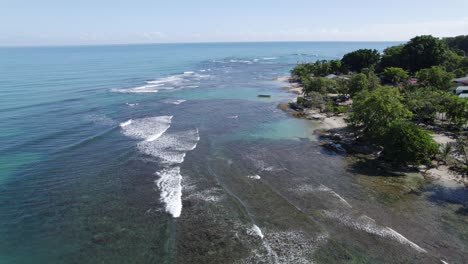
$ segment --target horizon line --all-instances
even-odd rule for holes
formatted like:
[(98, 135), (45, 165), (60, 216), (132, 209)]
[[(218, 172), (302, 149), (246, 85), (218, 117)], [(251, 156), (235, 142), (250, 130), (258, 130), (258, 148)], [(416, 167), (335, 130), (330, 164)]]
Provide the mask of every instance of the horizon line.
[(324, 43), (328, 42), (343, 43), (352, 43), (373, 42), (377, 43), (392, 42), (405, 42), (410, 40), (301, 40), (297, 41), (291, 40), (293, 41), (214, 41), (186, 42), (165, 42), (143, 43), (113, 43), (91, 44), (54, 44), (34, 45), (36, 44), (28, 45), (30, 44), (22, 45), (1, 45), (0, 43), (0, 48), (31, 48), (62, 47), (82, 47), (105, 46), (133, 46), (156, 45), (166, 45), (189, 44), (227, 44), (250, 43)]

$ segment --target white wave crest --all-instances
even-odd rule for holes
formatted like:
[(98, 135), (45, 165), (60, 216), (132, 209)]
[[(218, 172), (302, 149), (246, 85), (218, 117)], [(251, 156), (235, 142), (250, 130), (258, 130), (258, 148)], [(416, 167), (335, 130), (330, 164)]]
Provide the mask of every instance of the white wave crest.
[(187, 101), (186, 100), (180, 99), (174, 100), (176, 99), (167, 99), (162, 101), (167, 104), (171, 104), (178, 105), (183, 103)]
[(123, 126), (121, 124), (123, 134), (130, 137), (139, 139), (143, 139), (150, 142), (154, 141), (167, 131), (171, 124), (172, 116), (161, 116), (157, 117), (152, 117), (133, 120)]
[(112, 92), (123, 93), (154, 93), (158, 92), (162, 90), (168, 90), (182, 88), (197, 88), (200, 80), (210, 77), (210, 75), (204, 75), (198, 74), (192, 71), (187, 71), (182, 74), (178, 74), (160, 78), (153, 80), (148, 81), (143, 85), (131, 88), (119, 88), (111, 89)]
[(120, 123), (120, 127), (125, 127), (131, 124), (133, 120), (132, 119), (128, 119), (130, 120)]
[(120, 93), (155, 93), (159, 92), (159, 91), (155, 89), (139, 88), (133, 88), (129, 89), (114, 89), (110, 90), (113, 92)]
[(367, 232), (368, 233), (391, 239), (396, 241), (402, 244), (407, 245), (419, 252), (423, 253), (427, 253), (427, 251), (405, 237), (389, 227), (384, 227), (378, 226), (372, 218), (363, 215), (356, 219), (354, 219), (344, 213), (339, 213), (327, 211), (324, 211), (324, 213), (327, 217), (335, 219), (339, 221), (343, 224), (350, 227)]
[(186, 100), (180, 99), (181, 100), (176, 100), (172, 103), (178, 105), (182, 103), (186, 102)]
[(163, 163), (170, 164), (179, 164), (183, 162), (185, 158), (187, 152), (195, 149), (199, 140), (198, 129), (168, 134), (165, 134), (155, 140), (151, 141), (145, 141), (138, 143), (137, 147), (142, 153), (156, 157), (160, 159)]
[(252, 64), (253, 62), (249, 60), (240, 60), (232, 59), (228, 62), (235, 63), (239, 63)]
[(247, 176), (248, 178), (256, 180), (260, 180), (261, 178), (261, 176), (257, 175), (251, 175)]
[(261, 230), (258, 226), (254, 224), (252, 227), (247, 230), (247, 233), (250, 235), (260, 237), (262, 240), (264, 237), (264, 236)]
[(160, 198), (161, 202), (165, 204), (165, 211), (170, 214), (175, 218), (180, 217), (182, 209), (182, 177), (180, 173), (180, 167), (173, 167), (164, 169), (156, 173), (160, 178), (156, 182), (157, 186), (161, 192)]

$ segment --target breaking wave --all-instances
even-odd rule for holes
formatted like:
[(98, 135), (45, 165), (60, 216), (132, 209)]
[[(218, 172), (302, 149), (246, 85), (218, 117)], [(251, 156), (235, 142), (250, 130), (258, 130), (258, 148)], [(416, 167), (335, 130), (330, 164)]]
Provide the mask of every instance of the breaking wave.
[(132, 138), (141, 140), (137, 145), (137, 149), (144, 154), (158, 158), (165, 167), (156, 173), (159, 177), (155, 182), (158, 188), (161, 192), (160, 200), (165, 206), (165, 211), (170, 214), (175, 218), (180, 217), (182, 209), (182, 176), (180, 173), (180, 167), (176, 164), (181, 164), (184, 160), (187, 152), (195, 149), (200, 139), (198, 129), (171, 133), (165, 133), (171, 126), (172, 116), (158, 116), (133, 120), (131, 119), (120, 124), (123, 134)]
[(193, 130), (164, 134), (155, 140), (149, 141), (148, 140), (140, 142), (137, 146), (138, 150), (144, 154), (159, 158), (162, 163), (169, 164), (179, 164), (183, 162), (185, 158), (187, 152), (195, 149), (199, 140), (198, 129)]
[(396, 241), (402, 244), (407, 245), (419, 252), (423, 253), (427, 253), (427, 251), (405, 237), (396, 231), (388, 227), (384, 227), (378, 226), (375, 222), (375, 220), (367, 216), (363, 215), (355, 219), (343, 213), (337, 213), (328, 211), (324, 211), (324, 215), (330, 218), (337, 220), (346, 226), (361, 230), (366, 232), (372, 234), (382, 237), (391, 239)]
[(171, 121), (173, 116), (160, 116), (158, 117), (152, 117), (133, 120), (130, 120), (121, 124), (122, 132), (127, 136), (138, 139), (142, 139), (150, 142), (154, 141), (167, 131), (171, 125)]
[(201, 80), (206, 79), (210, 77), (210, 75), (206, 75), (198, 74), (192, 71), (187, 71), (182, 74), (178, 74), (147, 81), (145, 84), (137, 87), (129, 88), (119, 88), (111, 89), (112, 92), (123, 93), (156, 93), (163, 90), (168, 90), (186, 88), (195, 88), (199, 86)]
[(254, 180), (260, 180), (261, 178), (261, 176), (257, 175), (250, 175), (248, 176), (247, 177)]
[(264, 237), (264, 236), (261, 230), (258, 226), (254, 224), (252, 227), (247, 230), (247, 233), (250, 235), (260, 237), (262, 240)]
[(180, 173), (180, 167), (174, 167), (170, 168), (167, 168), (155, 173), (160, 177), (155, 182), (161, 193), (160, 197), (160, 201), (165, 204), (165, 211), (170, 214), (175, 218), (180, 217), (182, 209), (182, 177)]
[(132, 123), (132, 119), (129, 120), (122, 123), (120, 123), (120, 127), (125, 127), (131, 124)]

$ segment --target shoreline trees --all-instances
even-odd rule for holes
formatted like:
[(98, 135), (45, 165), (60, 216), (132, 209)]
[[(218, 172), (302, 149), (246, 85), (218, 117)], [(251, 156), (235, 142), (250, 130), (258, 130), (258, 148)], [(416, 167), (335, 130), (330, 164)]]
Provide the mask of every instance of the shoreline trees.
[[(354, 99), (350, 111), (350, 124), (367, 139), (383, 146), (385, 159), (402, 162), (401, 157), (406, 157), (409, 162), (422, 163), (427, 162), (428, 157), (435, 155), (434, 143), (428, 132), (417, 125), (421, 123), (434, 124), (437, 113), (444, 113), (451, 126), (461, 130), (468, 121), (468, 98), (460, 98), (450, 91), (452, 78), (468, 75), (468, 59), (465, 55), (468, 47), (468, 36), (440, 39), (430, 36), (418, 36), (403, 44), (387, 48), (380, 55), (377, 50), (361, 49), (345, 54), (341, 60), (320, 61), (298, 65), (291, 73), (304, 87), (304, 96), (300, 103), (307, 105), (309, 101), (308, 96), (320, 97), (330, 104), (327, 94), (332, 92), (347, 93)], [(335, 73), (339, 78), (332, 80), (322, 77)], [(337, 105), (328, 109), (338, 109)], [(417, 77), (410, 80), (410, 76)], [(397, 155), (399, 148), (401, 155)]]

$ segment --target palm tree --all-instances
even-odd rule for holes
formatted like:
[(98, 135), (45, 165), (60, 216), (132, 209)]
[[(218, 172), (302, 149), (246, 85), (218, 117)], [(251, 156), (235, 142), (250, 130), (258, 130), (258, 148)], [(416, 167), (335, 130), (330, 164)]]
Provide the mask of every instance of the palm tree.
[(442, 159), (445, 165), (446, 163), (447, 165), (447, 161), (449, 156), (453, 149), (453, 144), (449, 142), (445, 144), (441, 144), (440, 150), (440, 154)]

